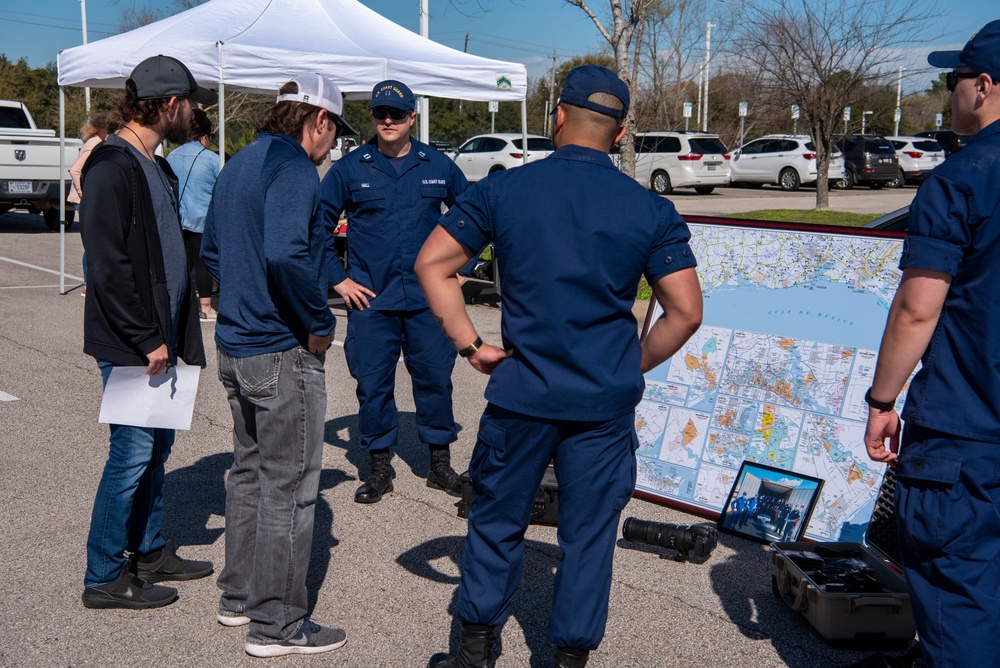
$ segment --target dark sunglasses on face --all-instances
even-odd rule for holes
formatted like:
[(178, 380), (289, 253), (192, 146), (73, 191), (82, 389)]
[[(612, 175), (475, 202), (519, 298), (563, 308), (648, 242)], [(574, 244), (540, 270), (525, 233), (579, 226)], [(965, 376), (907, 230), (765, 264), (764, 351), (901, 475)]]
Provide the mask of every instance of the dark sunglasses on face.
[(387, 117), (391, 117), (393, 121), (402, 121), (408, 118), (412, 112), (405, 110), (391, 108), (379, 107), (370, 111), (375, 120), (384, 121)]
[(954, 92), (959, 80), (964, 79), (974, 79), (980, 77), (982, 73), (963, 73), (952, 71), (946, 73), (946, 87), (949, 92)]

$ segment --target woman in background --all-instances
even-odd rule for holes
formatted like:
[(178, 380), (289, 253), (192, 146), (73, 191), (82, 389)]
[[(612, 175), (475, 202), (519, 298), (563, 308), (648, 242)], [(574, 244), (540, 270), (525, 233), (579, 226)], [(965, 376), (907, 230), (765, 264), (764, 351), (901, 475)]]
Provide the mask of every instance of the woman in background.
[(219, 171), (218, 155), (208, 150), (212, 142), (213, 128), (210, 120), (204, 110), (194, 109), (187, 142), (169, 153), (167, 160), (178, 179), (180, 214), (189, 269), (194, 269), (195, 285), (198, 293), (202, 320), (214, 321), (218, 315), (211, 305), (212, 289), (212, 278), (201, 260), (200, 248), (205, 219)]
[[(123, 124), (119, 111), (115, 110), (99, 114), (84, 123), (80, 132), (80, 137), (85, 142), (78, 157), (69, 170), (72, 181), (72, 187), (67, 200), (74, 205), (78, 215), (82, 193), (81, 178), (83, 168), (93, 149), (109, 135), (118, 131)], [(86, 296), (87, 267), (85, 249), (82, 259), (84, 284), (81, 291), (82, 296)], [(81, 240), (84, 221), (80, 219)]]

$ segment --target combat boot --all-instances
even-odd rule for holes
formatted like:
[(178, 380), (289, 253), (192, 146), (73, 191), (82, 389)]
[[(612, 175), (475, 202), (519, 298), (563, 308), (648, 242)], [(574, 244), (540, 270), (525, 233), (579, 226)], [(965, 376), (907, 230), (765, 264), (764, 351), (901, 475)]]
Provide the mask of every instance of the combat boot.
[(429, 446), (431, 464), (426, 483), (429, 488), (442, 490), (454, 497), (462, 497), (462, 484), (459, 476), (450, 465), (450, 446)]
[(370, 451), (370, 472), (368, 478), (357, 490), (354, 498), (355, 502), (367, 504), (379, 502), (385, 494), (393, 490), (391, 464), (391, 451), (387, 448), (382, 450)]
[(555, 653), (554, 668), (584, 668), (588, 660), (589, 650), (584, 650), (568, 648), (557, 648)]
[(494, 668), (493, 651), (496, 639), (494, 627), (462, 622), (462, 638), (458, 653), (453, 657), (447, 657), (439, 659), (433, 656), (428, 664), (429, 668)]

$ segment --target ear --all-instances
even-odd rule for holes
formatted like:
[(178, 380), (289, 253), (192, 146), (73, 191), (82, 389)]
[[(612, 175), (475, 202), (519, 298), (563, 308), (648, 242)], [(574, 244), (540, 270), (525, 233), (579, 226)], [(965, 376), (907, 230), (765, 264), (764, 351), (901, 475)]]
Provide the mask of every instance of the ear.
[(624, 124), (619, 129), (619, 130), (612, 142), (612, 146), (620, 142), (626, 133), (626, 128)]

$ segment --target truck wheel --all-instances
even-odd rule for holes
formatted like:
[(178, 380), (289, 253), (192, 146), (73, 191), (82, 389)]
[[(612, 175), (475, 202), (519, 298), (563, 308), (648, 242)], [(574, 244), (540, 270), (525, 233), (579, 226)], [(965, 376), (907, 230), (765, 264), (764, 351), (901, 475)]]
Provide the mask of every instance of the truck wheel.
[(50, 208), (42, 210), (42, 216), (45, 223), (49, 230), (55, 232), (59, 231), (59, 210)]
[(653, 173), (650, 183), (651, 190), (652, 190), (659, 195), (666, 195), (672, 193), (672, 186), (668, 174), (662, 170), (658, 170)]
[(787, 191), (798, 191), (801, 184), (799, 176), (796, 170), (790, 167), (784, 169), (779, 175), (779, 184), (782, 190)]

